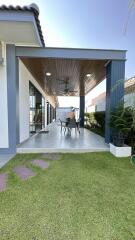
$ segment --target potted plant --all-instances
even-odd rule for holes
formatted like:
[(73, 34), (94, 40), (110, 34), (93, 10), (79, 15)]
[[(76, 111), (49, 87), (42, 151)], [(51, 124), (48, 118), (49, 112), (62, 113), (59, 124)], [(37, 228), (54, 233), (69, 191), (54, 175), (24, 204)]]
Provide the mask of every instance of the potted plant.
[(131, 81), (130, 88), (130, 95), (128, 97), (128, 102), (127, 100), (126, 105), (129, 105), (130, 103), (130, 111), (132, 118), (132, 122), (130, 124), (130, 131), (128, 135), (127, 141), (130, 145), (132, 148), (132, 154), (135, 154), (135, 86)]
[(110, 144), (110, 152), (116, 156), (120, 157), (129, 156), (131, 155), (131, 147), (125, 145), (125, 140), (131, 130), (132, 121), (133, 121), (131, 112), (131, 108), (129, 107), (124, 108), (124, 106), (123, 105), (119, 105), (111, 114), (110, 121), (109, 123), (111, 128), (113, 132), (112, 137), (112, 141)]

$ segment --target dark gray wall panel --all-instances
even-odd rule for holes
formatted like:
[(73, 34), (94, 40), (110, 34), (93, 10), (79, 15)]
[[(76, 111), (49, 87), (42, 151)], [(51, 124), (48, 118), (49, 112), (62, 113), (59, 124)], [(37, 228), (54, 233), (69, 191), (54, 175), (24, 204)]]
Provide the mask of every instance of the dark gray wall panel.
[(83, 127), (84, 127), (84, 118), (85, 104), (85, 96), (80, 96), (80, 126)]
[(125, 61), (112, 61), (107, 65), (106, 70), (106, 109), (106, 113), (105, 132), (105, 139), (106, 143), (107, 143), (111, 142), (112, 138), (112, 131), (109, 126), (109, 122), (111, 110), (112, 112), (116, 106), (117, 107), (121, 102), (123, 105), (124, 101), (124, 89), (125, 71)]

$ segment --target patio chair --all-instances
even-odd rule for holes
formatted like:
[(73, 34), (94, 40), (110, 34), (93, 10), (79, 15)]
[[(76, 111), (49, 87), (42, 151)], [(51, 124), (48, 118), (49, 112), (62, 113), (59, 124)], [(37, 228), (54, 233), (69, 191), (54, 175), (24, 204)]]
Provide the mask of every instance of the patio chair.
[(77, 129), (80, 134), (79, 126), (79, 122), (75, 122), (77, 121), (74, 119), (70, 119), (69, 123), (68, 124), (68, 132), (69, 130), (71, 134), (71, 130), (74, 128), (76, 132)]
[(79, 118), (76, 122), (78, 132), (80, 133), (80, 124), (81, 118)]
[(61, 131), (62, 133), (62, 129), (63, 127), (65, 132), (66, 128), (66, 122), (65, 122), (60, 119), (59, 119), (61, 127)]

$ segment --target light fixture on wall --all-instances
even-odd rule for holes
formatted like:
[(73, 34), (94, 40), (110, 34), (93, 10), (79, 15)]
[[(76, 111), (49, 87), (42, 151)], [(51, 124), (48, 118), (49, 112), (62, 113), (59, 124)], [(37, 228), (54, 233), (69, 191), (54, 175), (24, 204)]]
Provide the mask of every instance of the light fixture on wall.
[(51, 73), (50, 72), (46, 72), (46, 76), (51, 76)]

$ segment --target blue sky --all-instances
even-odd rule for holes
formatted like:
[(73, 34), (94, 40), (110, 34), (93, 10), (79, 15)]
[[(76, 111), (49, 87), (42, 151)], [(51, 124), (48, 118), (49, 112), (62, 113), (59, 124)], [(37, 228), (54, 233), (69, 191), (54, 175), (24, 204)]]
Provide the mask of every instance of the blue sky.
[[(40, 9), (40, 17), (42, 29), (45, 38), (46, 46), (65, 47), (95, 48), (123, 49), (127, 49), (126, 76), (127, 78), (135, 75), (135, 12), (135, 8), (131, 11), (128, 18), (129, 10), (129, 4), (130, 0), (35, 0), (35, 3), (37, 3)], [(33, 1), (25, 0), (0, 0), (0, 4), (27, 5)], [(126, 32), (124, 30), (127, 25)]]
[[(128, 7), (130, 0), (35, 0), (35, 3), (37, 3), (40, 9), (40, 16), (41, 24), (44, 35), (45, 41), (47, 46), (66, 47), (94, 48), (128, 49), (127, 55), (126, 72), (126, 76), (129, 77), (135, 75), (135, 60), (134, 62), (135, 54), (135, 9), (132, 10), (129, 19), (126, 33), (124, 33), (124, 29), (127, 22), (129, 8)], [(27, 5), (33, 2), (29, 0), (0, 0), (0, 4), (12, 4)]]
[[(135, 52), (135, 32), (134, 28), (135, 18), (135, 9), (131, 11), (129, 21), (128, 18), (129, 7), (128, 9), (129, 0), (67, 0), (45, 0), (43, 9), (41, 9), (41, 21), (45, 23), (44, 35), (46, 40), (46, 44), (49, 46), (55, 45), (56, 46), (72, 47), (93, 48), (105, 48), (124, 49), (128, 49), (127, 56), (128, 60), (126, 64), (126, 76), (129, 77), (135, 74), (134, 60)], [(128, 19), (128, 24), (126, 34), (124, 30), (127, 24)]]

